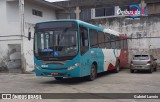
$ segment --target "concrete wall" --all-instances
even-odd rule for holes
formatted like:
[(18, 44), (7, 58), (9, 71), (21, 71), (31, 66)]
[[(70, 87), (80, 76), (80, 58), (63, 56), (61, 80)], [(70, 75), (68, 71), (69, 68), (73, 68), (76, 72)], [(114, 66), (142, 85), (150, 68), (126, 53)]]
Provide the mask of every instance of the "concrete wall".
[[(92, 23), (96, 25), (102, 26), (103, 27), (112, 29), (126, 34), (129, 38), (133, 38), (128, 40), (129, 54), (129, 62), (134, 54), (145, 53), (149, 53), (153, 54), (156, 58), (160, 59), (160, 56), (155, 53), (160, 52), (159, 48), (160, 50), (160, 28), (160, 16), (156, 15), (153, 16), (143, 17), (142, 17), (139, 19), (120, 18), (118, 18), (103, 19), (95, 20), (91, 20), (90, 23)], [(158, 37), (156, 38), (144, 38), (146, 37)], [(138, 39), (135, 39), (136, 38)], [(152, 50), (149, 50), (150, 49)]]
[[(5, 29), (5, 26), (1, 26), (4, 25), (6, 21), (6, 16), (5, 15), (6, 15), (6, 12), (5, 12), (6, 9), (5, 8), (6, 8), (5, 1), (2, 0), (0, 1), (0, 11), (1, 13), (0, 13), (0, 27), (2, 30), (0, 30), (0, 35), (2, 35), (5, 32), (3, 31)], [(4, 50), (0, 49), (0, 56), (2, 56), (0, 57), (0, 67), (2, 67), (2, 64), (3, 64), (3, 67), (5, 64), (4, 63), (6, 62), (2, 60), (3, 57), (5, 57), (6, 54), (8, 53), (5, 53), (5, 55), (4, 55)], [(0, 48), (2, 48), (1, 42), (0, 42)], [(5, 21), (5, 22), (4, 22)], [(4, 55), (4, 56), (3, 55)]]
[(160, 13), (160, 2), (156, 3), (148, 4), (147, 7), (149, 11), (148, 13), (151, 14), (155, 14)]
[[(8, 52), (9, 54), (8, 48), (8, 44), (12, 43), (13, 44), (19, 44), (22, 42), (19, 40), (14, 40), (16, 39), (20, 39), (20, 37), (14, 36), (13, 38), (13, 35), (18, 35), (20, 32), (18, 18), (19, 16), (16, 11), (18, 8), (15, 2), (10, 2), (6, 3), (6, 0), (0, 0), (0, 13), (1, 11), (0, 16), (0, 67), (6, 67), (8, 63), (9, 57)], [(10, 8), (11, 6), (12, 8), (12, 9)]]
[(0, 26), (1, 30), (0, 31), (0, 35), (13, 35), (18, 33), (19, 35), (19, 14), (15, 11), (18, 9), (18, 5), (16, 5), (17, 2), (15, 1), (6, 3), (6, 0), (0, 0), (0, 13), (1, 11), (0, 16)]

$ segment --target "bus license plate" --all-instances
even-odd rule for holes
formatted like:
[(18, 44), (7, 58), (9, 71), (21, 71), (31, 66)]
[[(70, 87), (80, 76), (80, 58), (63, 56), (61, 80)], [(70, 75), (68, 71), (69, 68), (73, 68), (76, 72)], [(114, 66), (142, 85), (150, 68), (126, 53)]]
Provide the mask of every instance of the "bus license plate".
[(59, 74), (59, 73), (54, 72), (52, 73), (51, 74), (51, 75), (56, 76), (60, 75)]

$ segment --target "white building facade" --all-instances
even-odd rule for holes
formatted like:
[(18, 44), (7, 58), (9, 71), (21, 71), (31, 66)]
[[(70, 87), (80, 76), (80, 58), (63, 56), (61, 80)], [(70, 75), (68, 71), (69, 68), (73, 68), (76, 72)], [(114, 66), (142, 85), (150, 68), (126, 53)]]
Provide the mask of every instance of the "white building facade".
[(56, 17), (56, 10), (58, 9), (62, 9), (62, 8), (55, 6), (54, 6), (48, 2), (46, 2), (42, 0), (0, 0), (0, 48), (0, 67), (11, 69), (16, 68), (22, 68), (24, 72), (25, 71), (33, 71), (34, 69), (33, 47), (33, 39), (31, 40), (29, 41), (27, 37), (28, 37), (28, 32), (31, 32), (32, 38), (33, 38), (34, 34), (34, 25), (38, 22), (39, 22), (58, 19)]

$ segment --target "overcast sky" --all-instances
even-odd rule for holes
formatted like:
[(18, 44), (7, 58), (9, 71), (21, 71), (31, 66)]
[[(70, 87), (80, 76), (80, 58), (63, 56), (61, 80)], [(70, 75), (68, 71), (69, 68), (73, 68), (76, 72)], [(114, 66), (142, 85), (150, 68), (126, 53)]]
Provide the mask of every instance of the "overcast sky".
[(68, 1), (66, 0), (45, 0), (51, 2), (63, 1)]

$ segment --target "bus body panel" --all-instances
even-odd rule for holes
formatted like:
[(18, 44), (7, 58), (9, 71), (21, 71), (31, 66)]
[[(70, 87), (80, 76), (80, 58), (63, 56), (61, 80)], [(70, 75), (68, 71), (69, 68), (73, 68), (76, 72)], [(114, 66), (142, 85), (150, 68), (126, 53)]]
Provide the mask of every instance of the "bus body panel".
[(120, 67), (126, 67), (128, 64), (128, 50), (122, 49), (120, 55), (119, 60), (120, 58)]
[(117, 61), (119, 58), (120, 54), (120, 50), (114, 49), (102, 49), (104, 56), (104, 71), (113, 70), (115, 68)]
[[(43, 61), (40, 61), (35, 58), (34, 59), (35, 67), (35, 71), (37, 76), (55, 76), (50, 74), (54, 73), (58, 73), (62, 76), (60, 77), (64, 76), (62, 77), (81, 77), (81, 68), (80, 64), (79, 64), (80, 62), (79, 58), (80, 56), (78, 55), (72, 60), (67, 61), (63, 64), (54, 64), (50, 63), (50, 64), (43, 63)], [(71, 70), (66, 69), (74, 65), (74, 64), (78, 63), (79, 65), (79, 66), (78, 66), (72, 70)]]
[[(58, 73), (62, 76), (56, 76), (59, 77), (82, 77), (86, 76), (90, 74), (91, 66), (94, 62), (97, 63), (97, 73), (103, 72), (106, 71), (115, 69), (116, 63), (119, 58), (120, 60), (120, 55), (121, 51), (120, 50), (112, 49), (102, 49), (102, 50), (97, 48), (93, 48), (88, 51), (84, 55), (80, 56), (77, 57), (72, 60), (71, 60), (67, 62), (63, 65), (58, 65), (48, 64), (47, 68), (45, 67), (43, 63), (39, 61), (35, 58), (36, 67), (37, 66), (38, 66), (42, 68), (42, 70), (35, 68), (36, 75), (39, 76), (55, 76), (50, 74), (52, 73)], [(73, 65), (74, 63), (78, 63), (79, 61), (80, 65), (76, 68), (72, 70), (68, 71), (67, 69), (68, 67)]]
[(96, 63), (97, 67), (97, 72), (100, 73), (98, 72), (103, 72), (104, 71), (103, 68), (103, 60), (104, 58), (102, 50), (95, 48), (96, 49), (91, 49), (85, 53), (86, 54), (82, 55), (81, 60), (81, 67), (83, 71), (81, 72), (83, 73), (82, 76), (86, 76), (90, 74), (92, 64), (95, 63)]

